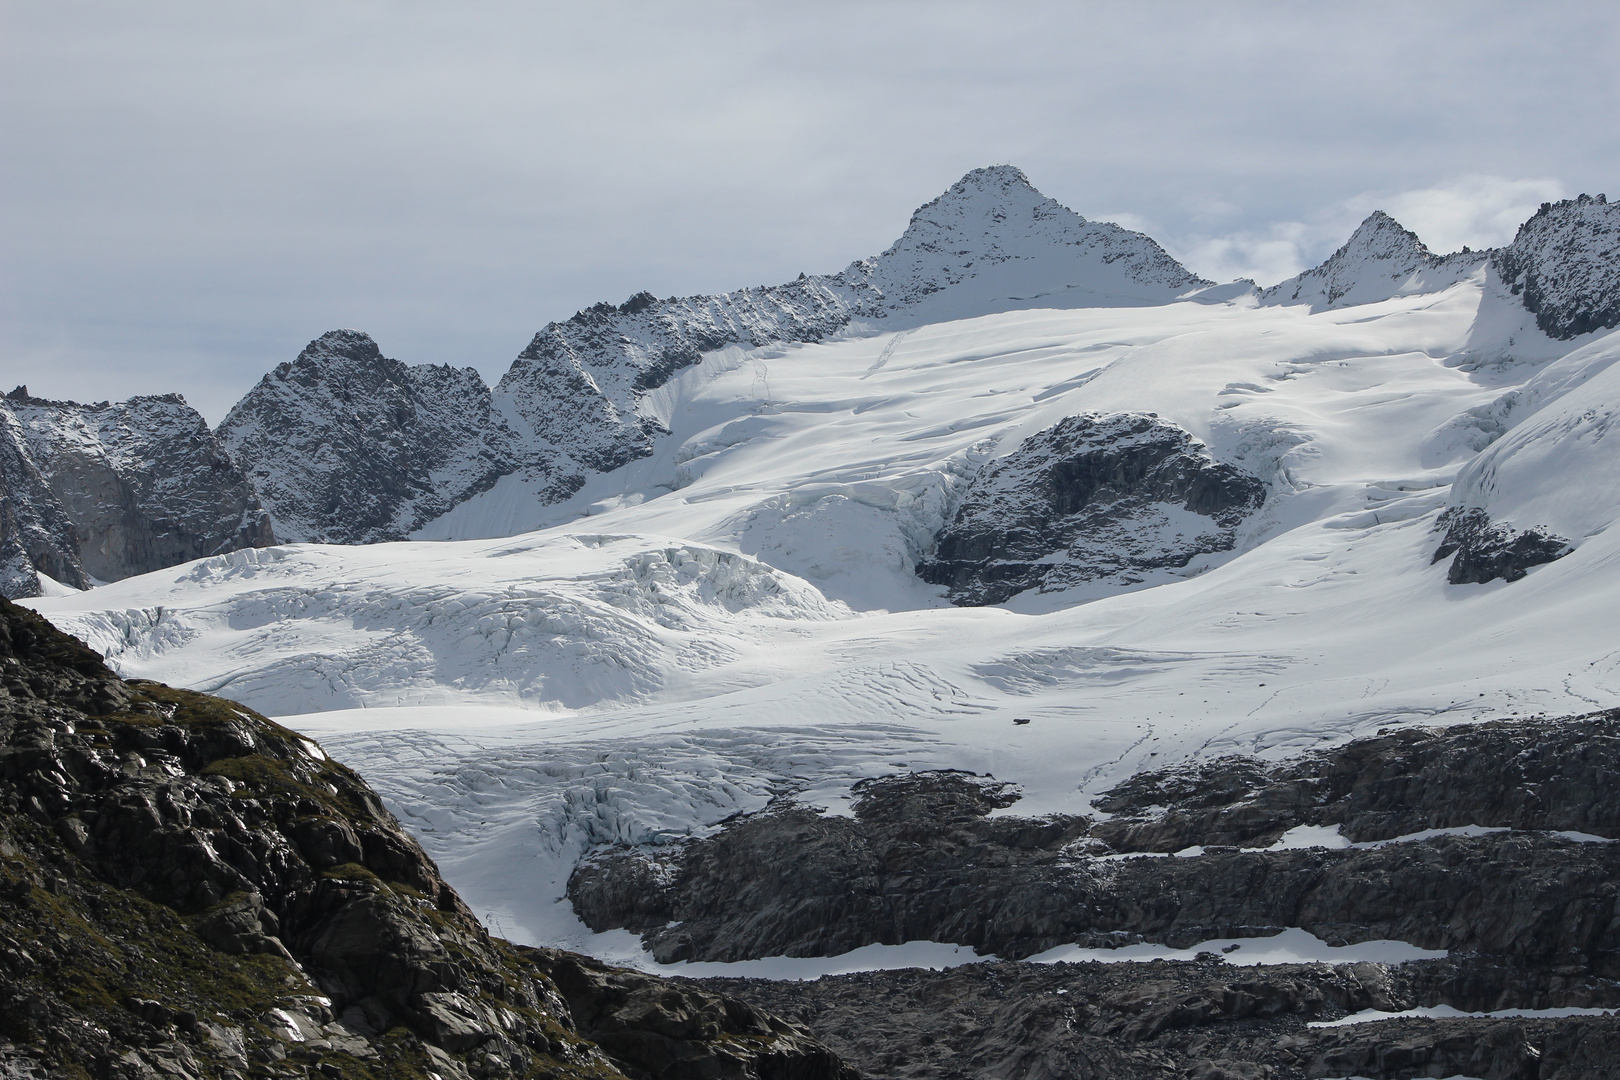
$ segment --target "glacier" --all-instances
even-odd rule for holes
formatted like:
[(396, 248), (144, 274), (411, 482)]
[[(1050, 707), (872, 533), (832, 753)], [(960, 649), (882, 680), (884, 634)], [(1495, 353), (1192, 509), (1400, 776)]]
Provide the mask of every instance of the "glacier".
[[(1372, 220), (1322, 269), (1278, 290), (1212, 288), (1132, 241), (1066, 221), (1091, 276), (1054, 269), (1051, 231), (952, 250), (932, 234), (929, 204), (901, 244), (864, 269), (798, 287), (840, 298), (803, 341), (725, 321), (774, 299), (735, 294), (679, 309), (725, 325), (673, 364), (631, 350), (586, 371), (610, 410), (587, 444), (601, 451), (568, 493), (538, 494), (539, 472), (480, 473), (466, 495), (398, 541), (357, 545), (302, 543), (233, 552), (29, 604), (106, 654), (119, 672), (219, 692), (276, 717), (366, 773), (481, 916), (502, 934), (646, 964), (628, 933), (590, 934), (563, 899), (570, 869), (597, 844), (669, 844), (786, 796), (844, 814), (855, 782), (899, 770), (966, 769), (1018, 785), (1020, 814), (1089, 812), (1092, 797), (1144, 769), (1238, 752), (1274, 759), (1395, 726), (1588, 711), (1620, 698), (1620, 650), (1611, 641), (1620, 554), (1615, 334), (1574, 320), (1543, 328), (1490, 255), (1434, 256), (1395, 222)], [(1031, 587), (1000, 604), (962, 607), (916, 573), (986, 467), (1070, 416), (1153, 413), (1265, 488), (1259, 508), (1231, 526), (1230, 545), (1140, 573)], [(1508, 528), (1546, 528), (1569, 540), (1570, 552), (1511, 581), (1454, 585), (1434, 559), (1442, 515), (1476, 509)], [(581, 321), (528, 350), (560, 365), (609, 340)], [(501, 406), (499, 387), (488, 405), (517, 436), (572, 454), (538, 427), (541, 404)], [(673, 308), (598, 313), (612, 327)]]

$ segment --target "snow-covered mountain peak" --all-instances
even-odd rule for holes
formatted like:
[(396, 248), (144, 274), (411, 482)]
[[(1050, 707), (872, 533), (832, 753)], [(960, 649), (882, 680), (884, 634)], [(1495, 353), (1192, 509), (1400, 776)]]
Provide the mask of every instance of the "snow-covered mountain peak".
[(1391, 260), (1410, 260), (1432, 257), (1432, 253), (1416, 234), (1382, 210), (1375, 210), (1361, 223), (1333, 258), (1341, 262), (1372, 259)]
[(987, 237), (1010, 218), (1065, 218), (1075, 226), (1085, 225), (1085, 219), (1034, 188), (1020, 169), (1009, 164), (972, 170), (939, 196), (918, 208), (913, 214), (905, 232), (884, 255), (890, 255), (908, 248), (935, 246), (941, 244), (972, 244), (981, 237)]
[(491, 392), (475, 369), (435, 365), (408, 365), (383, 355), (375, 340), (361, 331), (329, 330), (307, 345), (295, 361), (276, 366), (234, 407), (219, 427), (219, 436), (272, 511), (277, 536), (287, 540), (362, 543), (404, 534), (515, 469), (510, 432), (492, 409)]
[(1148, 236), (1107, 223), (1091, 222), (1034, 188), (1022, 171), (1008, 164), (973, 170), (937, 198), (917, 209), (901, 237), (877, 259), (851, 266), (845, 277), (870, 267), (870, 282), (882, 295), (882, 308), (889, 312), (908, 311), (933, 294), (952, 288), (954, 296), (927, 305), (926, 315), (972, 315), (1027, 306), (1038, 297), (1049, 301), (1041, 306), (1071, 307), (1098, 303), (1098, 295), (1126, 304), (1167, 302), (1188, 288), (1212, 284), (1190, 273)]
[(1437, 291), (1455, 284), (1481, 267), (1488, 253), (1464, 251), (1445, 256), (1434, 255), (1419, 238), (1381, 209), (1368, 215), (1343, 245), (1321, 264), (1262, 292), (1262, 303), (1308, 303), (1316, 310), (1378, 302), (1395, 296)]
[(352, 329), (338, 329), (325, 332), (305, 346), (294, 362), (279, 364), (273, 375), (283, 379), (296, 372), (296, 377), (307, 377), (335, 366), (365, 366), (383, 368), (399, 363), (383, 356), (379, 346), (366, 332)]

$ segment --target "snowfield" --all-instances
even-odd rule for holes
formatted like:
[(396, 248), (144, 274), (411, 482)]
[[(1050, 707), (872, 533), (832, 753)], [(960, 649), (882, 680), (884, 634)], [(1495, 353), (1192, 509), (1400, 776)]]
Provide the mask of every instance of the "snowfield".
[[(790, 793), (840, 814), (855, 780), (904, 769), (963, 768), (1019, 784), (1025, 797), (1006, 813), (1088, 812), (1091, 797), (1143, 768), (1225, 753), (1281, 756), (1392, 725), (1587, 711), (1619, 702), (1620, 478), (1620, 338), (1605, 330), (1562, 343), (1546, 337), (1484, 263), (1443, 287), (1354, 306), (1262, 303), (1255, 291), (1232, 287), (1161, 305), (1013, 310), (886, 331), (857, 321), (832, 341), (718, 349), (644, 397), (639, 407), (670, 430), (650, 456), (591, 479), (568, 503), (538, 506), (516, 473), (422, 528), (411, 541), (360, 547), (300, 545), (234, 553), (30, 604), (107, 654), (117, 670), (234, 697), (316, 738), (380, 789), (471, 905), (500, 933), (633, 961), (640, 946), (628, 933), (589, 935), (562, 897), (571, 866), (598, 843), (667, 843)], [(1156, 411), (1268, 485), (1266, 505), (1240, 528), (1238, 545), (1127, 587), (1096, 585), (959, 609), (913, 573), (978, 468), (1067, 415)], [(1510, 584), (1448, 585), (1434, 522), (1448, 505), (1479, 507), (1517, 528), (1543, 524), (1575, 544), (1572, 553)]]

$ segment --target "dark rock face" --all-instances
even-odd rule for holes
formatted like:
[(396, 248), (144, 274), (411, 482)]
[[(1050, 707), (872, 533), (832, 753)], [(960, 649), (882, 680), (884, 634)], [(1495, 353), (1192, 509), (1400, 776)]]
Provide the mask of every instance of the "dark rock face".
[(268, 519), (250, 485), (202, 418), (177, 395), (138, 397), (116, 404), (85, 405), (32, 398), (20, 387), (0, 400), (0, 590), (10, 597), (39, 595), (38, 572), (74, 587), (89, 587), (90, 579), (115, 580), (197, 558), (276, 542)]
[(1440, 1003), (1466, 1009), (1502, 1007), (1494, 1001), (1469, 1006), (1452, 961), (1427, 961), (1395, 968), (1375, 964), (1232, 967), (1212, 953), (1197, 962), (1052, 964), (983, 963), (942, 971), (907, 970), (838, 976), (807, 983), (713, 978), (702, 985), (801, 1021), (845, 1059), (871, 1075), (904, 1078), (1036, 1077), (1042, 1080), (1160, 1080), (1171, 1077), (1223, 1080), (1355, 1076), (1395, 1080), (1426, 1076), (1610, 1078), (1620, 1057), (1620, 1018), (1395, 1020), (1324, 1028), (1306, 1026), (1369, 1008), (1390, 1011)]
[(1262, 481), (1214, 460), (1188, 432), (1150, 413), (1076, 415), (1026, 439), (1013, 453), (990, 464), (972, 481), (954, 518), (937, 537), (934, 554), (917, 568), (924, 581), (949, 586), (953, 603), (996, 604), (1028, 588), (1051, 590), (1083, 582), (1104, 580), (1133, 585), (1149, 570), (1184, 567), (1195, 555), (1232, 549), (1235, 526), (1262, 504), (1266, 493)]
[[(595, 930), (621, 926), (637, 931), (660, 959), (743, 959), (761, 956), (834, 954), (865, 944), (935, 939), (1019, 959), (1067, 941), (1107, 947), (1144, 940), (1184, 947), (1215, 938), (1261, 936), (1298, 926), (1331, 943), (1394, 939), (1467, 957), (1467, 963), (1520, 972), (1498, 995), (1574, 976), (1607, 987), (1620, 976), (1620, 845), (1561, 836), (1559, 830), (1620, 839), (1620, 796), (1609, 779), (1620, 766), (1620, 712), (1566, 720), (1399, 732), (1275, 766), (1243, 758), (1140, 776), (1098, 800), (1108, 819), (976, 817), (1006, 802), (1001, 786), (963, 774), (917, 774), (881, 781), (884, 798), (859, 800), (853, 818), (831, 818), (791, 805), (741, 819), (710, 838), (659, 849), (608, 851), (579, 867), (569, 887), (576, 909)], [(1353, 848), (1261, 848), (1299, 825), (1339, 825), (1347, 838), (1361, 843), (1470, 824), (1502, 830), (1484, 835), (1447, 835)], [(1184, 857), (1106, 858), (1134, 852), (1174, 852), (1197, 845), (1204, 851)]]
[[(569, 888), (577, 909), (592, 927), (629, 926), (662, 958), (724, 959), (837, 953), (866, 943), (934, 939), (1020, 958), (1064, 941), (1104, 948), (1147, 940), (1183, 947), (1218, 938), (1261, 937), (1302, 926), (1330, 944), (1392, 938), (1450, 954), (1395, 966), (1375, 963), (1233, 966), (1213, 952), (1194, 960), (1050, 965), (994, 961), (943, 971), (876, 972), (795, 982), (711, 978), (699, 984), (801, 1022), (846, 1060), (871, 1074), (898, 1077), (1211, 1078), (1610, 1077), (1620, 1056), (1620, 1021), (1613, 1017), (1400, 1019), (1311, 1028), (1351, 1013), (1448, 1006), (1459, 1011), (1620, 1007), (1620, 787), (1620, 711), (1573, 718), (1396, 731), (1280, 764), (1239, 757), (1138, 775), (1095, 801), (1107, 819), (987, 817), (1017, 801), (1007, 785), (962, 773), (906, 774), (863, 783), (848, 819), (786, 804), (730, 823), (715, 836), (658, 849), (607, 851), (579, 868)], [(1299, 825), (1338, 826), (1344, 838), (1376, 847), (1259, 849)], [(1393, 839), (1465, 824), (1503, 829), (1498, 833)]]
[(566, 449), (583, 483), (584, 471), (609, 471), (652, 452), (652, 439), (665, 432), (655, 421), (637, 414), (638, 396), (665, 383), (678, 371), (699, 361), (702, 353), (735, 344), (753, 347), (784, 341), (815, 342), (840, 329), (862, 310), (859, 298), (871, 290), (847, 285), (840, 275), (802, 279), (780, 286), (746, 289), (719, 296), (659, 299), (642, 292), (618, 306), (602, 302), (539, 331), (501, 379), (494, 393), (533, 442)]
[[(555, 953), (540, 958), (489, 936), (369, 788), (308, 741), (229, 701), (111, 675), (97, 655), (30, 612), (0, 600), (0, 1007), (0, 1071), (10, 1075), (211, 1078), (294, 1076), (491, 1078), (504, 1077), (718, 1077), (835, 1080), (852, 1074), (800, 1028), (729, 999), (595, 966), (595, 978), (635, 984), (634, 1005), (573, 988), (566, 1002), (548, 971), (592, 962)], [(610, 1052), (582, 1034), (571, 1004), (618, 1041)], [(692, 1011), (705, 1020), (681, 1026)]]
[(385, 357), (370, 336), (350, 329), (328, 332), (308, 345), (294, 362), (278, 366), (236, 405), (220, 426), (220, 438), (249, 474), (284, 540), (364, 544), (401, 538), (461, 500), (486, 489), (518, 466), (511, 433), (495, 409), (491, 393), (475, 369), (432, 365), (409, 366)]
[(30, 456), (22, 432), (9, 411), (0, 407), (0, 595), (12, 599), (40, 595), (40, 572), (73, 588), (87, 588), (90, 584), (80, 561), (78, 532)]
[(605, 965), (588, 957), (547, 949), (522, 949), (522, 956), (551, 979), (567, 1004), (580, 1034), (594, 1041), (633, 1075), (665, 1078), (703, 1077), (718, 1080), (857, 1080), (859, 1074), (842, 1063), (830, 1050), (807, 1037), (803, 1026), (783, 1020), (736, 997), (699, 988), (686, 980), (670, 980)]
[(1620, 324), (1620, 222), (1620, 205), (1610, 205), (1604, 195), (1584, 196), (1541, 206), (1537, 213), (1520, 227), (1512, 244), (1491, 254), (1498, 275), (1536, 316), (1537, 326), (1551, 337), (1563, 340)]
[(1453, 507), (1440, 516), (1435, 527), (1446, 531), (1431, 563), (1455, 555), (1447, 574), (1450, 584), (1485, 583), (1499, 578), (1511, 582), (1524, 578), (1529, 568), (1554, 561), (1572, 551), (1572, 546), (1564, 537), (1539, 529), (1517, 531), (1491, 520), (1487, 512), (1477, 508), (1466, 509)]

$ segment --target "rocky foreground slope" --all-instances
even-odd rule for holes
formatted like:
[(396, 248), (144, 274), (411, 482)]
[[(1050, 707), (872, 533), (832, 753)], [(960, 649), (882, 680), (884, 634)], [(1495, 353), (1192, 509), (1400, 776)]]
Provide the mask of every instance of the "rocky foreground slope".
[(740, 1000), (550, 950), (521, 948), (490, 937), (368, 787), (312, 743), (226, 700), (111, 675), (100, 657), (31, 613), (0, 601), (0, 1076), (129, 1078), (352, 1077), (623, 1077), (848, 1078), (853, 1073), (804, 1031)]
[[(867, 944), (930, 940), (970, 945), (1004, 960), (941, 973), (877, 973), (804, 984), (711, 983), (799, 1017), (861, 1068), (901, 1076), (1358, 1076), (1609, 1077), (1620, 1058), (1620, 1019), (1606, 1017), (1426, 1019), (1310, 1028), (1361, 1010), (1395, 1011), (1444, 1005), (1467, 1012), (1620, 1006), (1620, 711), (1555, 721), (1517, 721), (1435, 730), (1403, 729), (1281, 764), (1236, 757), (1136, 777), (1097, 800), (1098, 818), (991, 816), (1016, 804), (1016, 791), (967, 773), (902, 774), (861, 784), (851, 817), (829, 817), (790, 802), (730, 823), (714, 836), (658, 848), (608, 850), (575, 871), (569, 895), (592, 928), (629, 927), (663, 960), (830, 955)], [(1448, 955), (1400, 964), (1232, 967), (1212, 952), (1194, 963), (1024, 966), (1006, 962), (1071, 942), (1106, 948), (1148, 941), (1184, 949), (1211, 940), (1261, 938), (1301, 927), (1331, 945), (1395, 939)], [(887, 1009), (878, 1019), (855, 1004), (879, 996)], [(1279, 843), (1306, 830), (1321, 847)]]

